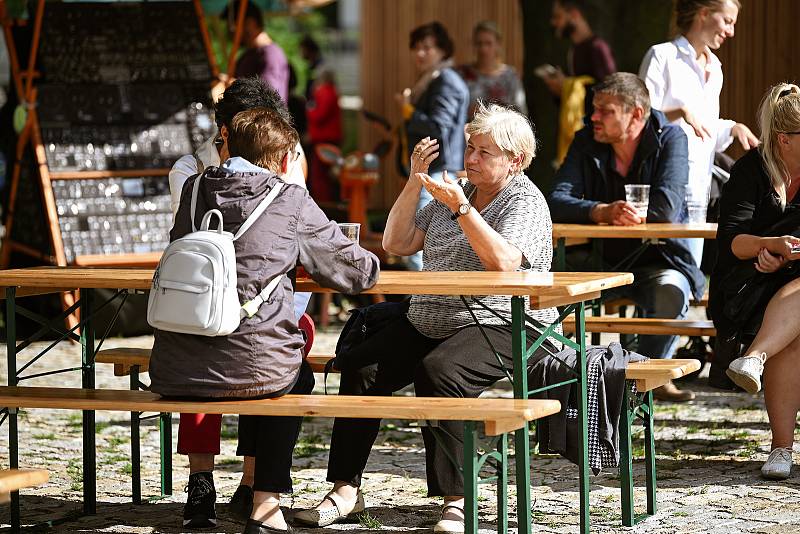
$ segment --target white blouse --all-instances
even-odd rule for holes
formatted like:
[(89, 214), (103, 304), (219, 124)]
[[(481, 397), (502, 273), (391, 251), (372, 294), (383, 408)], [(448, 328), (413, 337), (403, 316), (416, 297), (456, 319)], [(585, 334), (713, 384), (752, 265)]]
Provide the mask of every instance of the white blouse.
[(719, 98), (723, 82), (721, 62), (710, 50), (706, 49), (707, 63), (704, 69), (697, 61), (695, 50), (683, 35), (671, 41), (652, 46), (645, 55), (638, 75), (645, 83), (650, 93), (651, 107), (660, 110), (670, 110), (685, 106), (708, 130), (712, 137), (704, 141), (696, 135), (693, 128), (681, 118), (675, 121), (685, 132), (688, 139), (690, 197), (697, 199), (705, 199), (710, 186), (715, 152), (724, 151), (733, 141), (731, 129), (737, 122), (719, 117)]

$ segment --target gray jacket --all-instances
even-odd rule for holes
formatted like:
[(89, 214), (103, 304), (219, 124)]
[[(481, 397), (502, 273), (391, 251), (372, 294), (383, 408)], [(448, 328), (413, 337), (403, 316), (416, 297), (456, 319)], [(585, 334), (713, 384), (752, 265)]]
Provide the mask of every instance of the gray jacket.
[[(150, 366), (152, 391), (166, 396), (228, 398), (250, 398), (281, 394), (294, 385), (302, 359), (303, 336), (294, 317), (292, 280), (284, 275), (282, 281), (254, 317), (244, 319), (238, 329), (228, 336), (211, 337), (156, 331)], [(235, 242), (239, 295), (241, 303), (254, 298), (269, 280), (292, 270), (299, 262), (318, 284), (348, 294), (358, 293), (376, 284), (380, 265), (376, 256), (345, 237), (334, 222), (329, 220), (302, 187), (286, 184), (262, 216)], [(275, 174), (235, 172), (212, 166), (203, 173), (197, 204), (195, 225), (199, 227), (203, 214), (210, 209), (219, 209), (223, 216), (225, 230), (234, 233), (279, 179)], [(174, 240), (191, 232), (190, 215), (191, 192), (196, 176), (184, 184), (180, 205), (170, 237)]]

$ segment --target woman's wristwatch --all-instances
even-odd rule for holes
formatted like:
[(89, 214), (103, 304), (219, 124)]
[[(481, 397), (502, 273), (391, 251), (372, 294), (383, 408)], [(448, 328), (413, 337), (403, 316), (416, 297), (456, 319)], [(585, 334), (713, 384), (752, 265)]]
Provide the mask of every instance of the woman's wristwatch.
[(451, 216), (452, 220), (456, 220), (460, 216), (468, 214), (472, 206), (469, 202), (465, 202), (460, 204), (456, 212)]

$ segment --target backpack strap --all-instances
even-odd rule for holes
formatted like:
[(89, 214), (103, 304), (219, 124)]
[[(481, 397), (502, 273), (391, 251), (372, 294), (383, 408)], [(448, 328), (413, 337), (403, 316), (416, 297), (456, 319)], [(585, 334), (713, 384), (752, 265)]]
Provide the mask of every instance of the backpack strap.
[[(283, 273), (272, 279), (255, 298), (243, 304), (240, 311), (240, 316), (242, 319), (251, 317), (257, 313), (260, 307), (267, 299), (283, 278)], [(279, 193), (284, 185), (279, 179), (269, 192), (253, 212), (245, 221), (233, 237), (234, 241), (238, 239), (263, 213)]]
[(192, 230), (194, 232), (198, 231), (195, 222), (196, 206), (199, 189), (200, 182), (203, 176), (202, 172), (195, 179), (192, 190), (190, 211)]
[(279, 193), (284, 185), (279, 179), (269, 192), (256, 208), (244, 222), (236, 233), (233, 238), (234, 241), (238, 239), (243, 233), (247, 231), (252, 224), (259, 218)]
[(283, 277), (283, 273), (272, 279), (256, 297), (242, 305), (240, 312), (240, 318), (242, 319), (251, 317), (257, 313), (260, 307), (269, 297), (272, 292), (280, 282)]

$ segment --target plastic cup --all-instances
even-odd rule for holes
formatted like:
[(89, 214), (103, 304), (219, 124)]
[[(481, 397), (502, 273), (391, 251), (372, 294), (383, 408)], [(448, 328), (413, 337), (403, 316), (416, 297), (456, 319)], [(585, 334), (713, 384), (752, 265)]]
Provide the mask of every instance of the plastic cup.
[(342, 233), (348, 238), (355, 242), (359, 242), (360, 230), (361, 223), (337, 223)]
[(625, 184), (626, 201), (633, 205), (636, 210), (637, 216), (643, 219), (646, 218), (648, 209), (650, 185), (644, 184)]
[(707, 223), (707, 211), (708, 199), (701, 197), (699, 198), (688, 196), (686, 200), (687, 204), (688, 217), (687, 222), (690, 223)]

